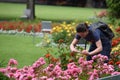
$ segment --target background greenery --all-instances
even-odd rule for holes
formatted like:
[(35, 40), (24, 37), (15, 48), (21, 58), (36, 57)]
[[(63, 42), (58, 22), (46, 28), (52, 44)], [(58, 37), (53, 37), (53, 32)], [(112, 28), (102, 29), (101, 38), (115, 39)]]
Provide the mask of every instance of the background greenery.
[[(36, 4), (35, 8), (35, 12), (37, 20), (50, 20), (55, 21), (70, 20), (86, 20), (91, 17), (95, 16), (95, 12), (98, 12), (104, 9), (89, 8), (73, 7), (57, 6), (40, 5), (38, 5)], [(26, 8), (26, 4), (10, 3), (0, 3), (0, 19), (3, 20), (9, 20), (7, 19), (12, 20), (10, 19), (15, 20), (19, 20), (20, 18), (20, 16), (22, 16), (24, 12), (24, 11)]]
[[(25, 65), (30, 65), (40, 57), (46, 54), (47, 53), (45, 49), (42, 49), (39, 47), (34, 46), (39, 43), (40, 43), (40, 37), (36, 37), (34, 38), (31, 36), (32, 37), (28, 36), (20, 36), (16, 35), (18, 36), (14, 35), (0, 34), (0, 61), (4, 60), (4, 63), (7, 64), (8, 60), (11, 58), (13, 58), (17, 60), (19, 64), (18, 68), (19, 67), (23, 67)], [(34, 44), (33, 42), (34, 40)]]
[(120, 10), (120, 7), (119, 9), (120, 3), (120, 1), (118, 0), (106, 0), (107, 2), (109, 15), (109, 19), (112, 23), (116, 25), (116, 22), (119, 26), (120, 24), (120, 12), (119, 14)]
[(111, 18), (115, 18), (120, 19), (120, 12), (119, 14), (120, 10), (120, 7), (119, 9), (120, 3), (120, 1), (118, 0), (106, 0), (107, 2), (107, 4), (109, 8), (109, 14), (110, 12), (109, 17)]
[[(8, 61), (11, 58), (13, 58), (17, 60), (19, 64), (18, 68), (19, 67), (21, 67), (25, 66), (30, 65), (40, 57), (47, 53), (47, 48), (42, 48), (34, 46), (41, 41), (39, 36), (38, 39), (36, 36), (35, 41), (34, 45), (33, 43), (33, 37), (23, 36), (9, 35), (5, 34), (0, 34), (0, 61), (4, 60), (6, 65)], [(88, 18), (95, 16), (95, 12), (98, 12), (103, 9), (88, 8), (72, 7), (54, 6), (40, 5), (36, 5), (35, 7), (35, 11), (37, 19), (34, 21), (40, 22), (42, 20), (48, 20), (57, 21), (68, 20), (66, 21), (73, 20), (79, 20), (81, 21), (88, 20)], [(21, 20), (20, 17), (21, 16), (23, 15), (23, 11), (25, 10), (26, 6), (26, 4), (8, 3), (0, 3), (0, 19), (1, 21), (8, 20)]]

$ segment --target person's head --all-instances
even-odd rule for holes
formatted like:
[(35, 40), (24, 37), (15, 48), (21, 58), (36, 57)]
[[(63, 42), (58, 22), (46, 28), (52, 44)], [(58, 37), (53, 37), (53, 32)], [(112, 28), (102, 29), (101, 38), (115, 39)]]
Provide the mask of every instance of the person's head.
[(88, 33), (88, 25), (85, 23), (81, 23), (76, 26), (76, 30), (77, 34), (81, 36), (82, 37), (86, 37), (86, 36)]

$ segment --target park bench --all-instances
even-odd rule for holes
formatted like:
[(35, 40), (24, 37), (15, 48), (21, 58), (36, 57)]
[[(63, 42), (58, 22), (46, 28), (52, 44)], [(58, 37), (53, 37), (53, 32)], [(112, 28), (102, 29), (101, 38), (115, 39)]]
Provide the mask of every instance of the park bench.
[(41, 30), (40, 37), (43, 37), (47, 32), (48, 34), (48, 36), (52, 29), (52, 22), (50, 21), (41, 21), (41, 26), (42, 26)]
[(25, 9), (22, 16), (20, 17), (23, 19), (28, 19), (29, 18), (31, 14), (31, 10), (29, 9)]
[(40, 30), (44, 33), (50, 33), (52, 29), (52, 22), (50, 21), (41, 21), (42, 29)]

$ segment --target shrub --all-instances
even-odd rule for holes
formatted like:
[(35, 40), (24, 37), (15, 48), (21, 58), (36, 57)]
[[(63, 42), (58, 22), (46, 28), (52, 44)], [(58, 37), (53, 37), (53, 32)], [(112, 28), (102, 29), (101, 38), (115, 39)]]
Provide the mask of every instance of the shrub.
[(0, 71), (0, 80), (11, 80), (9, 78), (2, 73)]
[[(106, 60), (108, 60), (108, 58), (107, 57), (100, 54), (97, 55), (93, 56), (92, 59), (93, 60), (87, 61), (82, 57), (78, 57), (80, 58), (76, 61), (78, 62), (73, 62), (67, 63), (67, 68), (64, 70), (62, 70), (61, 65), (60, 67), (61, 63), (57, 63), (56, 65), (52, 64), (50, 64), (47, 66), (45, 66), (46, 62), (43, 57), (40, 58), (36, 61), (30, 66), (26, 66), (20, 69), (19, 69), (16, 67), (15, 66), (17, 65), (15, 60), (13, 59), (9, 60), (10, 66), (5, 67), (7, 68), (0, 69), (0, 73), (1, 72), (11, 78), (14, 78), (16, 80), (95, 80), (99, 78), (111, 75), (115, 75), (120, 74), (120, 72), (118, 72), (114, 71), (114, 67), (113, 65), (109, 65), (103, 62)], [(49, 54), (48, 56), (50, 56)], [(14, 64), (13, 62), (14, 60)]]
[(61, 40), (65, 41), (63, 42), (67, 44), (71, 43), (71, 42), (73, 39), (76, 32), (75, 29), (75, 25), (77, 24), (73, 23), (68, 24), (65, 22), (61, 23), (63, 24), (59, 24), (55, 26), (53, 26), (52, 32), (52, 36), (53, 40), (55, 43), (59, 43), (59, 40), (63, 39)]
[(119, 9), (120, 5), (120, 0), (107, 0), (107, 5), (109, 10), (109, 14), (110, 18), (120, 18), (120, 12), (119, 14), (120, 10), (120, 7)]

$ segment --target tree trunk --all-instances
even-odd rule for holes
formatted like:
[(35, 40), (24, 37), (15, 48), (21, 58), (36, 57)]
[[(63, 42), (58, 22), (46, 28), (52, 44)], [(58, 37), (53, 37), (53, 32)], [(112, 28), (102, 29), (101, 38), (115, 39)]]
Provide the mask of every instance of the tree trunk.
[(33, 20), (35, 19), (35, 0), (27, 0), (27, 4), (26, 9), (30, 9), (30, 17), (29, 15), (28, 19)]

